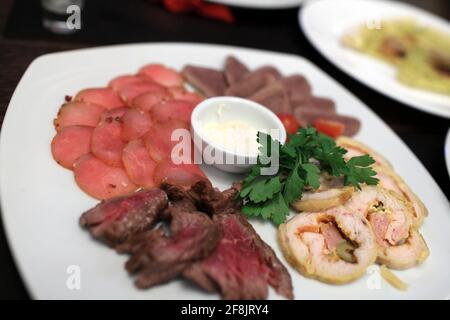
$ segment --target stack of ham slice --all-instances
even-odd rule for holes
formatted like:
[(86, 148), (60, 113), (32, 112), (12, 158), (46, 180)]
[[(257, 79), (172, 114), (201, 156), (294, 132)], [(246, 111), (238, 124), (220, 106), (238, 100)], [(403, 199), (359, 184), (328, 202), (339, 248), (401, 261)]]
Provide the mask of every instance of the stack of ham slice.
[(313, 125), (319, 121), (332, 122), (344, 126), (343, 135), (352, 136), (358, 132), (360, 127), (360, 121), (354, 117), (337, 114), (334, 102), (330, 99), (313, 95), (311, 86), (303, 75), (299, 74), (284, 76), (273, 66), (264, 66), (252, 71), (235, 57), (231, 56), (226, 58), (223, 71), (204, 67), (188, 65), (183, 69), (182, 73), (189, 83), (196, 88), (207, 97), (220, 96), (234, 96), (246, 98), (262, 104), (278, 115), (292, 114), (297, 120), (301, 126)]
[(203, 99), (200, 95), (185, 90), (183, 77), (175, 71), (159, 64), (150, 64), (141, 68), (137, 74), (119, 76), (110, 81), (107, 87), (83, 89), (73, 98), (68, 98), (66, 102), (60, 109), (54, 123), (57, 132), (52, 142), (51, 149), (54, 159), (62, 166), (73, 171), (77, 183), (81, 189), (93, 197), (102, 200), (131, 193), (140, 188), (149, 188), (157, 186), (165, 179), (188, 185), (206, 177), (196, 164), (175, 165), (170, 158), (172, 148), (177, 142), (171, 142), (171, 133), (178, 128), (190, 129), (190, 115), (194, 108)]

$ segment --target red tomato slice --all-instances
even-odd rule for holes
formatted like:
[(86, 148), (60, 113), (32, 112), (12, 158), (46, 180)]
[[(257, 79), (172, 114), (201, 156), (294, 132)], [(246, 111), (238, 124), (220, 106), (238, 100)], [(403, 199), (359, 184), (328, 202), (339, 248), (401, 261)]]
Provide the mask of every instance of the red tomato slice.
[(279, 119), (280, 119), (284, 126), (286, 130), (287, 134), (295, 134), (298, 130), (300, 127), (300, 125), (296, 118), (291, 114), (287, 113), (281, 113), (277, 114), (277, 115)]
[(330, 120), (318, 119), (314, 121), (313, 125), (317, 130), (318, 131), (329, 136), (333, 138), (336, 138), (342, 135), (345, 129), (345, 125), (343, 123)]

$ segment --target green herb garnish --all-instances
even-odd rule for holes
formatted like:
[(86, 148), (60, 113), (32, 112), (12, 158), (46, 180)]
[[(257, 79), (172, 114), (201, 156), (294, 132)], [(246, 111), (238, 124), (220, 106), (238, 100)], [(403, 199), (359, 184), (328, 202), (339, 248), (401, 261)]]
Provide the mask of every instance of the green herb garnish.
[[(244, 200), (243, 213), (248, 216), (261, 217), (272, 221), (277, 225), (284, 222), (289, 213), (289, 204), (301, 198), (305, 188), (317, 190), (320, 186), (320, 176), (324, 171), (335, 177), (344, 177), (344, 185), (351, 185), (359, 189), (361, 184), (376, 185), (379, 181), (375, 177), (376, 173), (370, 166), (376, 162), (368, 155), (358, 156), (345, 161), (343, 157), (348, 150), (336, 145), (335, 141), (326, 135), (319, 133), (312, 127), (300, 129), (297, 133), (291, 136), (289, 142), (283, 145), (266, 133), (258, 132), (259, 153), (258, 160), (244, 180), (240, 196)], [(275, 168), (269, 176), (263, 171), (269, 168)], [(278, 166), (276, 163), (273, 159), (278, 159)]]

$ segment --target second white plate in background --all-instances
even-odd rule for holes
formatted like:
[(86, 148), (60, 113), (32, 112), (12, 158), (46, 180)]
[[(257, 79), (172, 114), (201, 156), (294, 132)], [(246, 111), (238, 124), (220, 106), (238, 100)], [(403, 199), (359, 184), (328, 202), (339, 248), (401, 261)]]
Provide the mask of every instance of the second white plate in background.
[(396, 1), (374, 0), (314, 0), (307, 3), (299, 13), (299, 22), (306, 36), (320, 53), (345, 72), (375, 90), (398, 101), (423, 111), (444, 117), (450, 118), (450, 97), (422, 90), (414, 89), (404, 85), (397, 81), (395, 68), (373, 58), (343, 46), (340, 40), (343, 34), (364, 23), (377, 23), (381, 20), (402, 17), (412, 17), (422, 24), (431, 26), (443, 31), (447, 31), (450, 38), (450, 26), (448, 22), (421, 9)]

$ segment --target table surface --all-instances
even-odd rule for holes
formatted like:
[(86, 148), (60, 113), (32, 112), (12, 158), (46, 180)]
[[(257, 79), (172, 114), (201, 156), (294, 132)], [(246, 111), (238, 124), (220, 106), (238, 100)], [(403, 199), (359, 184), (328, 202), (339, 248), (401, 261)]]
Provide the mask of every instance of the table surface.
[[(264, 11), (233, 8), (237, 22), (231, 25), (191, 15), (174, 16), (148, 0), (118, 1), (87, 1), (82, 14), (83, 28), (79, 33), (69, 36), (61, 36), (50, 34), (41, 27), (41, 12), (39, 1), (1, 0), (0, 5), (0, 65), (2, 69), (0, 75), (0, 123), (2, 123), (11, 96), (20, 78), (33, 59), (45, 53), (110, 44), (141, 42), (176, 41), (225, 44), (277, 51), (301, 55), (309, 59), (349, 89), (383, 119), (401, 138), (411, 149), (422, 162), (449, 198), (450, 194), (450, 183), (444, 160), (444, 146), (445, 138), (450, 121), (417, 111), (375, 92), (344, 74), (321, 56), (309, 43), (297, 23), (297, 9)], [(5, 237), (3, 227), (0, 228), (0, 299), (25, 299), (29, 297), (15, 265)], [(450, 4), (448, 0), (406, 1), (450, 20)]]

